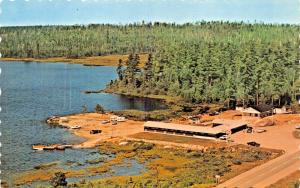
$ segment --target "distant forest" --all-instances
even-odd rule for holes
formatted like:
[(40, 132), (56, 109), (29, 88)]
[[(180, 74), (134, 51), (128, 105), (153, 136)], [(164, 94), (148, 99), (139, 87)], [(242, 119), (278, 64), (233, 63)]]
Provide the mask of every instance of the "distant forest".
[[(1, 27), (0, 31), (3, 41), (0, 46), (0, 50), (3, 57), (27, 58), (66, 57), (75, 58), (113, 54), (131, 54), (126, 62), (120, 61), (117, 70), (119, 78), (109, 84), (109, 88), (120, 93), (132, 93), (140, 95), (148, 95), (152, 94), (159, 95), (180, 96), (190, 102), (229, 102), (232, 98), (242, 104), (268, 103), (277, 104), (282, 104), (282, 99), (290, 98), (295, 100), (299, 90), (299, 42), (300, 26), (296, 25), (253, 24), (221, 22), (206, 22), (202, 22), (182, 24), (154, 23), (144, 23), (124, 25), (95, 24), (83, 26), (39, 26), (17, 27)], [(149, 53), (149, 61), (141, 68), (138, 54)]]

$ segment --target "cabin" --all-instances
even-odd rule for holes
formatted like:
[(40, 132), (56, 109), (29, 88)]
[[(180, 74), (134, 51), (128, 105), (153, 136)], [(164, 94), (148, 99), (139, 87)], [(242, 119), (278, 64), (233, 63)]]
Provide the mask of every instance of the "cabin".
[(152, 132), (164, 134), (169, 134), (173, 135), (186, 136), (202, 138), (209, 139), (215, 139), (220, 137), (224, 135), (234, 133), (240, 130), (247, 128), (247, 123), (242, 121), (230, 120), (224, 120), (220, 119), (218, 120), (214, 120), (211, 124), (211, 126), (200, 126), (188, 125), (169, 123), (160, 122), (148, 121), (144, 124), (144, 131), (147, 132)]
[(264, 117), (269, 116), (274, 114), (274, 107), (271, 105), (263, 104), (259, 104), (261, 105), (252, 106), (245, 108), (237, 108), (237, 110), (241, 111), (243, 115), (247, 116), (258, 117)]
[(285, 106), (280, 107), (282, 108), (275, 108), (274, 111), (275, 114), (284, 114), (289, 113), (288, 108)]

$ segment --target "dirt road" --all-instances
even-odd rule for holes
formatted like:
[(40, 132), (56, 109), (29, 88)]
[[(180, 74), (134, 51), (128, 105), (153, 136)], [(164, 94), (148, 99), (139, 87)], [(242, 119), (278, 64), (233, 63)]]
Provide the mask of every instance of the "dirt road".
[(257, 167), (223, 183), (216, 187), (221, 188), (232, 188), (236, 187), (241, 188), (251, 188), (249, 187), (258, 188), (262, 188), (274, 183), (284, 177), (288, 175), (292, 172), (297, 170), (300, 166), (300, 162), (299, 158), (300, 154), (300, 150), (291, 154), (287, 154), (273, 160), (263, 165)]

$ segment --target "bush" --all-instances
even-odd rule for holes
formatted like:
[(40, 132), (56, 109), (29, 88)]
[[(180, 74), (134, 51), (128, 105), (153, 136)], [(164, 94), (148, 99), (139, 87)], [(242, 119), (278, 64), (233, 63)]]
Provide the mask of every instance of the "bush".
[(54, 187), (63, 186), (67, 186), (67, 183), (65, 174), (61, 172), (57, 172), (56, 174), (55, 172), (54, 178), (53, 176), (50, 180), (50, 184)]
[(99, 113), (104, 114), (105, 112), (104, 108), (99, 104), (98, 103), (95, 107), (95, 112)]
[(148, 143), (144, 142), (144, 143), (140, 145), (137, 149), (142, 150), (151, 150), (154, 146), (154, 144), (150, 143)]

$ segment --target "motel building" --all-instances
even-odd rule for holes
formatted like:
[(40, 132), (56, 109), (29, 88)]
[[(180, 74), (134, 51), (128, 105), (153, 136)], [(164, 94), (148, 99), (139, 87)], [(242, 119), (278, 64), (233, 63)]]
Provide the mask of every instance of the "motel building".
[(144, 131), (147, 132), (151, 132), (164, 134), (195, 137), (200, 138), (211, 139), (215, 139), (227, 134), (228, 135), (232, 134), (247, 128), (247, 123), (243, 121), (235, 120), (216, 119), (209, 123), (211, 124), (206, 126), (202, 126), (200, 125), (196, 126), (192, 125), (188, 125), (169, 123), (160, 122), (148, 121), (144, 124)]

